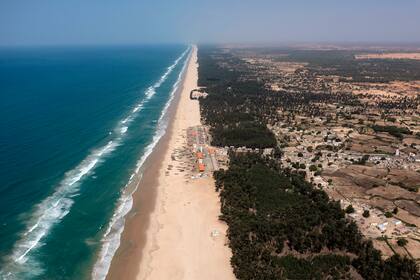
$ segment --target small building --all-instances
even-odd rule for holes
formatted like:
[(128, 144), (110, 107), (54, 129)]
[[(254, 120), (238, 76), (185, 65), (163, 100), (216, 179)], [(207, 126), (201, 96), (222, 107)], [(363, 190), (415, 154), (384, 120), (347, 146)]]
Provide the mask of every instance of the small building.
[(402, 224), (403, 223), (399, 220), (394, 220), (394, 224), (397, 226)]
[(205, 165), (203, 163), (199, 163), (198, 166), (199, 173), (200, 172), (204, 172), (205, 170)]
[(377, 227), (381, 232), (385, 232), (387, 228), (388, 222), (384, 222), (386, 223), (378, 224)]

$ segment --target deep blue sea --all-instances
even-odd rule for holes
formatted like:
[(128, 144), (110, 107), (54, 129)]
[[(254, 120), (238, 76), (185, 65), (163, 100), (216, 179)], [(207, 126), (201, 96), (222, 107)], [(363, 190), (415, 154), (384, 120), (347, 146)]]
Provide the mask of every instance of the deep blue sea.
[(188, 46), (166, 46), (89, 47), (52, 47), (0, 49), (0, 279), (103, 279), (106, 275), (112, 256), (117, 248), (124, 221), (124, 215), (131, 209), (131, 191), (127, 186), (144, 161), (166, 129), (167, 118), (164, 114), (180, 81), (190, 50)]

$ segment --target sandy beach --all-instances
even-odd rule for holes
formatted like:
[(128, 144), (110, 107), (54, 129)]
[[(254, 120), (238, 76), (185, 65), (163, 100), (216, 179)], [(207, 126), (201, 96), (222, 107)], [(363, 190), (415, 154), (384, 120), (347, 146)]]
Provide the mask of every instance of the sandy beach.
[[(231, 252), (226, 243), (226, 224), (218, 220), (220, 213), (220, 204), (218, 195), (215, 191), (213, 178), (209, 177), (186, 181), (184, 172), (168, 172), (168, 166), (178, 166), (171, 156), (175, 151), (184, 149), (186, 145), (186, 128), (193, 126), (200, 125), (199, 101), (189, 99), (190, 91), (197, 88), (198, 69), (197, 58), (197, 48), (194, 46), (181, 87), (169, 113), (172, 120), (166, 134), (148, 160), (143, 177), (135, 194), (133, 208), (127, 218), (119, 249), (113, 259), (107, 279), (195, 279), (235, 279), (230, 263)], [(216, 236), (212, 232), (218, 232)]]

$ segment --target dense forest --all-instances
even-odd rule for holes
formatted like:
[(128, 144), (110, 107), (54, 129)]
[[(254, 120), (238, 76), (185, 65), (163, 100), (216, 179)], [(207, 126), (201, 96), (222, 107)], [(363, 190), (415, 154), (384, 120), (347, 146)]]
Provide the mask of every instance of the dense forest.
[[(261, 148), (274, 147), (276, 144), (275, 136), (267, 128), (264, 120), (262, 117), (267, 110), (267, 108), (258, 107), (259, 104), (264, 104), (255, 100), (260, 98), (257, 94), (261, 88), (260, 84), (252, 82), (238, 82), (240, 77), (238, 71), (229, 71), (228, 69), (218, 66), (215, 60), (209, 55), (199, 55), (199, 86), (206, 86), (206, 91), (210, 94), (204, 99), (200, 100), (201, 115), (204, 122), (211, 126), (212, 144), (216, 146), (229, 146), (240, 147), (245, 146), (251, 148)], [(240, 61), (230, 56), (226, 55), (223, 60), (236, 64), (241, 63)]]
[(281, 169), (273, 160), (264, 159), (258, 154), (236, 155), (231, 152), (229, 170), (215, 172), (216, 187), (220, 192), (222, 207), (221, 219), (227, 222), (229, 243), (233, 253), (232, 264), (236, 276), (240, 279), (351, 279), (359, 275), (366, 279), (420, 279), (414, 262), (406, 258), (402, 258), (397, 255), (385, 261), (381, 260), (381, 254), (373, 247), (371, 242), (363, 239), (355, 224), (346, 219), (343, 211), (338, 203), (330, 201), (325, 192), (316, 189), (301, 176)]
[[(231, 149), (229, 169), (215, 172), (216, 188), (220, 193), (222, 214), (220, 218), (227, 222), (229, 243), (233, 253), (231, 261), (237, 279), (351, 279), (363, 277), (365, 279), (420, 279), (416, 265), (413, 261), (396, 255), (386, 261), (382, 260), (380, 252), (375, 249), (370, 242), (363, 239), (355, 224), (346, 219), (343, 211), (338, 203), (330, 201), (326, 193), (313, 187), (301, 174), (282, 169), (275, 157), (265, 158), (255, 152), (239, 156)], [(276, 141), (273, 135), (267, 128), (268, 123), (276, 120), (278, 108), (286, 107), (290, 110), (305, 110), (310, 115), (318, 115), (317, 108), (312, 104), (329, 100), (344, 104), (359, 102), (351, 96), (303, 93), (291, 95), (285, 94), (274, 96), (257, 81), (240, 80), (247, 67), (229, 67), (229, 65), (239, 66), (242, 62), (230, 55), (208, 47), (200, 47), (198, 55), (199, 65), (199, 85), (204, 87), (209, 96), (200, 99), (200, 108), (203, 122), (210, 126), (212, 144), (217, 146), (252, 147), (256, 148), (277, 147)], [(276, 153), (277, 158), (282, 153)]]

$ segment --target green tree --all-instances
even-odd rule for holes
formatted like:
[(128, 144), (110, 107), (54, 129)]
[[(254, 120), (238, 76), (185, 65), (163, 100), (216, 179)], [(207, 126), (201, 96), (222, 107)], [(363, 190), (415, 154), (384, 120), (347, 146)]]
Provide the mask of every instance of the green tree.
[(316, 165), (310, 165), (309, 170), (313, 172), (317, 171), (317, 169)]
[(399, 238), (397, 241), (398, 246), (405, 247), (403, 246), (407, 245), (408, 241), (404, 238)]
[(369, 210), (364, 210), (363, 215), (362, 213), (363, 217), (367, 218), (371, 215), (370, 214)]
[(350, 205), (346, 207), (345, 212), (348, 214), (350, 214), (355, 212), (355, 210), (351, 204)]

